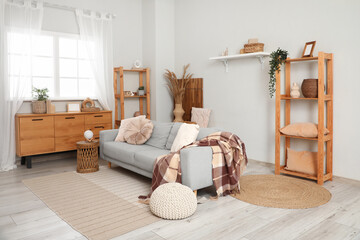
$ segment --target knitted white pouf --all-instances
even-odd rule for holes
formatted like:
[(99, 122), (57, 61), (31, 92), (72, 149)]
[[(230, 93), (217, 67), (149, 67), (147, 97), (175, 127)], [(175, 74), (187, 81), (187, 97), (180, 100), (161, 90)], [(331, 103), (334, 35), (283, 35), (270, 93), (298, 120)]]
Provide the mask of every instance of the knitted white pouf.
[(167, 183), (157, 187), (151, 196), (150, 201), (150, 208), (152, 213), (159, 217), (172, 220), (175, 219), (181, 219), (186, 218), (192, 215), (196, 211), (197, 205), (197, 199), (194, 193), (190, 188), (179, 183)]

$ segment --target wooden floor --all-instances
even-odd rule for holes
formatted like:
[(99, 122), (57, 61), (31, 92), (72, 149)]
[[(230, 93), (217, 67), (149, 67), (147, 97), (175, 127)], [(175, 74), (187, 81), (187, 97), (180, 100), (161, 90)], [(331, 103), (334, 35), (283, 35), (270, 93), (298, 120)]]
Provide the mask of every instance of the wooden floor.
[[(207, 200), (198, 206), (196, 213), (188, 219), (175, 221), (168, 221), (164, 220), (115, 238), (116, 240), (125, 239), (155, 240), (172, 239), (237, 239), (241, 240), (264, 239), (288, 240), (293, 239), (309, 240), (320, 239), (330, 240), (335, 239), (360, 239), (360, 182), (336, 177), (333, 182), (328, 182), (324, 185), (333, 195), (331, 201), (325, 205), (312, 209), (298, 210), (280, 209), (260, 207), (242, 202), (229, 196), (221, 198), (217, 201)], [(26, 169), (23, 165), (13, 171), (0, 173), (0, 239), (59, 239), (63, 240), (70, 239), (87, 239), (71, 228), (68, 224), (63, 221), (21, 183), (23, 179), (31, 178), (75, 170), (76, 164), (76, 159), (72, 156), (66, 158), (48, 161), (35, 162), (32, 169)], [(254, 161), (250, 161), (246, 174), (273, 174), (273, 165)], [(207, 197), (212, 193), (213, 188), (198, 191), (198, 199)], [(105, 161), (100, 163), (105, 166)]]

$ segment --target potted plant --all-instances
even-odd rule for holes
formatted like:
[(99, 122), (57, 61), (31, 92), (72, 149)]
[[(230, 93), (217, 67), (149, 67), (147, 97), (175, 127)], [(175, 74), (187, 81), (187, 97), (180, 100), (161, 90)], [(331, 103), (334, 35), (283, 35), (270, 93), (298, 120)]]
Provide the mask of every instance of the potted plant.
[(48, 93), (49, 90), (46, 88), (40, 89), (33, 87), (33, 91), (32, 89), (34, 99), (35, 99), (32, 103), (32, 109), (33, 113), (41, 114), (46, 113), (46, 105), (45, 103), (48, 98), (49, 98)]
[(138, 95), (141, 96), (145, 95), (145, 91), (144, 88), (145, 90), (144, 86), (140, 86), (138, 89)]
[(276, 79), (275, 75), (276, 71), (280, 71), (280, 68), (281, 66), (285, 61), (287, 57), (288, 53), (286, 50), (283, 50), (279, 48), (278, 49), (270, 54), (270, 57), (271, 59), (269, 63), (270, 63), (270, 67), (269, 74), (270, 75), (269, 86), (270, 97), (273, 97), (274, 94), (276, 90), (275, 84), (276, 86)]
[(175, 73), (170, 71), (166, 68), (165, 78), (167, 79), (168, 83), (168, 87), (170, 91), (174, 98), (175, 106), (174, 110), (173, 112), (175, 117), (174, 122), (182, 122), (183, 120), (182, 116), (185, 112), (183, 108), (182, 107), (183, 98), (185, 93), (185, 89), (191, 78), (192, 78), (193, 74), (186, 73), (188, 68), (190, 64), (189, 64), (185, 66), (184, 67), (183, 75), (181, 79), (178, 79)]

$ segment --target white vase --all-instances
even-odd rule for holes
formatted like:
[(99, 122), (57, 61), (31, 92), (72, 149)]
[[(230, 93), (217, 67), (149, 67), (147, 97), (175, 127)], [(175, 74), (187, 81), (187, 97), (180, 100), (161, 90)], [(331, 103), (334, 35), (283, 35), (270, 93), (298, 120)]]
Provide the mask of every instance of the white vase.
[(300, 88), (298, 84), (297, 83), (293, 83), (292, 88), (291, 86), (290, 96), (293, 98), (299, 98), (300, 96)]

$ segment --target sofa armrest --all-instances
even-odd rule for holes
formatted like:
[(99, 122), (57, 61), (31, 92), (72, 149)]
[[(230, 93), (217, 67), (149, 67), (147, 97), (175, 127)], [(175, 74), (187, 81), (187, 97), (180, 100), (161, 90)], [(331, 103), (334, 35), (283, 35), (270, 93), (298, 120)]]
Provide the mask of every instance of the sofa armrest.
[(193, 190), (204, 188), (213, 185), (212, 174), (212, 148), (207, 146), (205, 147), (195, 147), (185, 148), (180, 151), (181, 164), (182, 178), (182, 184), (183, 184), (189, 187)]
[(103, 144), (106, 142), (114, 141), (118, 133), (118, 129), (112, 129), (110, 130), (106, 130), (100, 131), (100, 144), (99, 142), (100, 148), (100, 156), (103, 160)]

